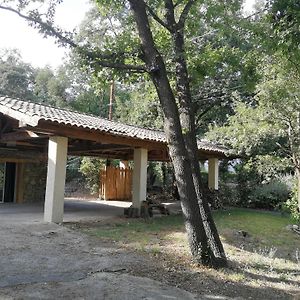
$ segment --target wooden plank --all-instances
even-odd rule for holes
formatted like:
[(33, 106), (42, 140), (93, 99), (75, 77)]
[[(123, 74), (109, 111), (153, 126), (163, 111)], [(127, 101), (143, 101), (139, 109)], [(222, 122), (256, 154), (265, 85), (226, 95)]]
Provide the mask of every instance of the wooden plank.
[(16, 202), (17, 203), (22, 203), (24, 200), (24, 164), (22, 163), (17, 163), (16, 167), (16, 188), (15, 193), (16, 191), (16, 198), (15, 196)]
[(100, 197), (106, 200), (120, 200), (118, 201), (126, 200), (130, 200), (131, 198), (132, 170), (128, 169), (121, 169), (117, 167), (109, 166), (104, 170), (101, 170), (100, 175)]
[(17, 131), (6, 133), (1, 134), (1, 137), (0, 141), (3, 142), (7, 142), (25, 140), (30, 139), (41, 138), (45, 138), (45, 136), (41, 136), (37, 134), (32, 131), (27, 130), (23, 130), (21, 131)]

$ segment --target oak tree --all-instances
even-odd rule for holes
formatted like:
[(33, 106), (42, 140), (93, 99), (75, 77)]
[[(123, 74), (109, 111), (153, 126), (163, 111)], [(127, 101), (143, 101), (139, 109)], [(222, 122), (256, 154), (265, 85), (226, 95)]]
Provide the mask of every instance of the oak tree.
[[(197, 158), (197, 143), (195, 125), (195, 108), (193, 104), (190, 86), (191, 77), (187, 60), (187, 52), (185, 36), (186, 32), (192, 32), (200, 24), (196, 21), (200, 19), (202, 13), (211, 3), (194, 0), (157, 0), (153, 1), (139, 0), (97, 0), (98, 11), (102, 16), (102, 21), (111, 26), (100, 36), (98, 45), (87, 42), (77, 43), (70, 33), (65, 32), (54, 25), (55, 6), (61, 1), (49, 1), (49, 8), (43, 13), (32, 7), (29, 1), (22, 0), (16, 1), (5, 0), (0, 3), (0, 9), (5, 9), (16, 13), (27, 20), (43, 34), (54, 36), (63, 45), (68, 45), (74, 48), (87, 61), (91, 68), (98, 72), (105, 68), (113, 69), (117, 75), (127, 78), (131, 76), (138, 78), (143, 75), (151, 80), (156, 90), (163, 113), (164, 121), (164, 130), (168, 145), (170, 159), (173, 165), (188, 237), (191, 252), (194, 259), (200, 263), (216, 267), (227, 266), (226, 257), (209, 206), (202, 193), (202, 188), (200, 170)], [(40, 0), (34, 3), (44, 2)]]

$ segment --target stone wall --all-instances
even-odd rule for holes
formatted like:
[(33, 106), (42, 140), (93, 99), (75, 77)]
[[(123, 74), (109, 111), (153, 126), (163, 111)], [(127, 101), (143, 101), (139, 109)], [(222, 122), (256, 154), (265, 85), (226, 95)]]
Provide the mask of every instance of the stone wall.
[(23, 202), (26, 203), (39, 202), (43, 202), (45, 198), (46, 183), (47, 173), (47, 163), (45, 162), (41, 162), (39, 163), (28, 163), (24, 164), (24, 187)]

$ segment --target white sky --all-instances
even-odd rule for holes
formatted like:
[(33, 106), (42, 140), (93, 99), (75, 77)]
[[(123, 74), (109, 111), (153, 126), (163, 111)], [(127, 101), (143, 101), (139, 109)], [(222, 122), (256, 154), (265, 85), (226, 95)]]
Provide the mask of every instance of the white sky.
[[(26, 21), (14, 14), (0, 9), (0, 48), (18, 48), (24, 61), (29, 63), (36, 67), (42, 67), (46, 65), (49, 65), (55, 68), (61, 64), (67, 50), (56, 45), (53, 38), (44, 38), (34, 29), (28, 26)], [(88, 0), (65, 0), (57, 7), (56, 23), (64, 29), (70, 31), (75, 27), (80, 24), (89, 8)], [(255, 0), (247, 0), (245, 7), (245, 11), (251, 11), (251, 9)]]
[[(59, 47), (55, 43), (53, 38), (44, 38), (39, 34), (37, 30), (28, 26), (27, 22), (13, 13), (6, 11), (0, 9), (0, 48), (18, 48), (24, 61), (30, 63), (36, 67), (42, 67), (46, 65), (50, 65), (54, 68), (61, 64), (66, 50), (65, 48)], [(88, 0), (64, 0), (63, 3), (58, 6), (56, 15), (57, 23), (63, 29), (71, 31), (82, 21), (86, 12), (89, 8)]]

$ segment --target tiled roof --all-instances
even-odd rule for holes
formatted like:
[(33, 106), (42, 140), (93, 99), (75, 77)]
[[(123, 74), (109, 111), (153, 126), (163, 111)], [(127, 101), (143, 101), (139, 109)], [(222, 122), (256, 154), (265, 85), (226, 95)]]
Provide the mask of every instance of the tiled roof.
[[(65, 109), (57, 108), (47, 105), (14, 99), (7, 97), (0, 97), (0, 112), (6, 115), (21, 121), (33, 127), (38, 126), (39, 121), (48, 121), (63, 125), (67, 125), (75, 127), (100, 131), (114, 135), (164, 143), (166, 142), (165, 134), (161, 131), (148, 129), (136, 126), (128, 125), (121, 123), (73, 111)], [(227, 149), (223, 147), (213, 144), (211, 142), (200, 140), (202, 141), (198, 141), (198, 146), (199, 150), (212, 151), (214, 152), (225, 153)]]

